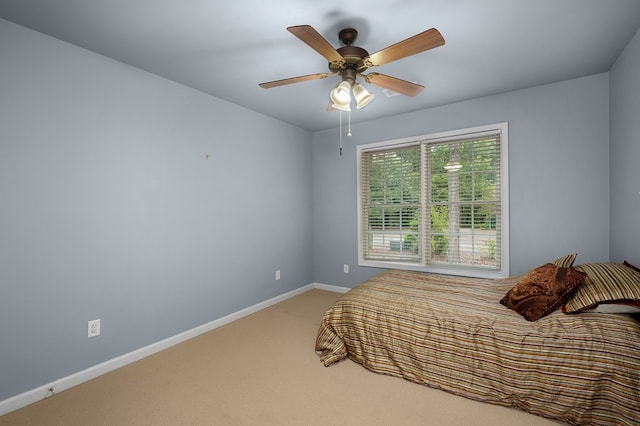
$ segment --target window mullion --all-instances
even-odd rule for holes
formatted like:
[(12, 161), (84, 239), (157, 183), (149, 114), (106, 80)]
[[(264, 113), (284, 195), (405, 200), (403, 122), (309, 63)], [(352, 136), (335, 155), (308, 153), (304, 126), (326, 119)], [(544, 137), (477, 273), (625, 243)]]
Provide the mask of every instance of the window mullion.
[(420, 236), (422, 248), (421, 253), (421, 264), (426, 265), (431, 258), (431, 246), (430, 242), (431, 238), (430, 219), (431, 189), (431, 182), (430, 178), (431, 172), (431, 167), (429, 151), (429, 146), (422, 142), (420, 146), (421, 182), (420, 198), (421, 204), (421, 211)]

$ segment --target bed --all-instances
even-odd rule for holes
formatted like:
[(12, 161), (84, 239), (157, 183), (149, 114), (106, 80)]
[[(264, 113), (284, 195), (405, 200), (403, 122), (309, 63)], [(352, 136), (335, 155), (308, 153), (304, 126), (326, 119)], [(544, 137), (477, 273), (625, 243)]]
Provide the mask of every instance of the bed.
[(482, 402), (514, 407), (538, 415), (577, 425), (640, 425), (640, 324), (633, 315), (586, 312), (567, 314), (560, 307), (534, 321), (529, 321), (499, 302), (523, 278), (487, 279), (458, 277), (388, 269), (345, 293), (324, 314), (317, 334), (316, 349), (323, 364), (329, 366), (347, 358), (374, 372), (395, 376)]

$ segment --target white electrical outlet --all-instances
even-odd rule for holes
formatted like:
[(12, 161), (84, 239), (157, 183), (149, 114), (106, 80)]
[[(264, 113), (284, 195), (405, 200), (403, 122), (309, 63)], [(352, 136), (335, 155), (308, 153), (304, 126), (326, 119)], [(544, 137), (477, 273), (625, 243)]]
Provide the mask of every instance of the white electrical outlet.
[(280, 280), (280, 270), (276, 270), (275, 273), (275, 278), (276, 280)]
[(97, 336), (101, 335), (100, 334), (100, 319), (94, 319), (96, 320), (92, 320), (88, 321), (88, 336), (89, 338)]
[(346, 274), (350, 273), (349, 272), (349, 266), (348, 264), (344, 264), (343, 267), (343, 272)]

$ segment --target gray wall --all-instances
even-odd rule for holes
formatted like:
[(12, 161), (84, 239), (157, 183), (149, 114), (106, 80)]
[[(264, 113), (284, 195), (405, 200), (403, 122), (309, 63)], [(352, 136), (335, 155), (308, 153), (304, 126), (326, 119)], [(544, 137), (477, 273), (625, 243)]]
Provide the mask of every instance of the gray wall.
[(610, 160), (611, 178), (610, 195), (611, 209), (610, 242), (611, 260), (620, 262), (626, 260), (635, 265), (640, 265), (640, 100), (640, 41), (640, 32), (638, 32), (618, 59), (610, 73), (610, 100), (611, 118), (610, 135), (611, 149)]
[[(511, 275), (521, 274), (538, 265), (568, 253), (578, 252), (577, 263), (608, 260), (609, 256), (609, 129), (608, 73), (592, 76), (382, 119), (377, 121), (352, 125), (352, 139), (344, 141), (344, 155), (338, 156), (339, 135), (336, 129), (313, 133), (313, 179), (314, 273), (316, 282), (351, 287), (378, 272), (377, 268), (357, 267), (356, 145), (411, 136), (507, 121), (509, 125), (510, 213), (510, 259)], [(368, 108), (386, 100), (381, 94)], [(343, 274), (344, 263), (350, 264), (350, 274)], [(429, 96), (427, 90), (420, 96)]]
[[(311, 221), (311, 154), (310, 133), (0, 19), (0, 401), (200, 325), (312, 282)], [(102, 336), (87, 339), (87, 320), (102, 319)], [(275, 269), (282, 271), (282, 279), (275, 282)]]
[[(338, 156), (338, 130), (307, 132), (7, 22), (0, 19), (0, 319), (0, 401), (7, 398), (210, 321), (312, 282), (352, 287), (380, 270), (357, 267), (355, 145), (505, 121), (510, 125), (511, 274), (518, 274), (554, 257), (577, 251), (579, 262), (626, 259), (640, 264), (640, 234), (636, 222), (640, 208), (638, 123), (640, 40), (637, 34), (609, 74), (603, 74), (353, 125), (353, 138), (344, 140), (344, 156)], [(102, 318), (102, 336), (90, 340), (86, 336), (87, 320)], [(274, 270), (282, 270), (282, 280), (274, 281)], [(344, 263), (350, 264), (350, 274), (342, 273)]]

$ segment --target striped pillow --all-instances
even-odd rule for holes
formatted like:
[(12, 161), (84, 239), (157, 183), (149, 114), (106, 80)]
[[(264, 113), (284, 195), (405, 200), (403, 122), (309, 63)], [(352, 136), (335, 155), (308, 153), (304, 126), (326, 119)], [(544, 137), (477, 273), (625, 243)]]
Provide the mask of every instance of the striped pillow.
[(573, 267), (572, 266), (577, 256), (577, 254), (570, 254), (565, 256), (564, 256), (557, 259), (552, 262), (555, 266), (567, 268)]
[(573, 294), (565, 304), (563, 311), (567, 313), (576, 313), (587, 309), (592, 308), (601, 303), (640, 301), (640, 273), (629, 267), (621, 263), (592, 263), (575, 266), (575, 269), (585, 272), (588, 275), (584, 282)]

